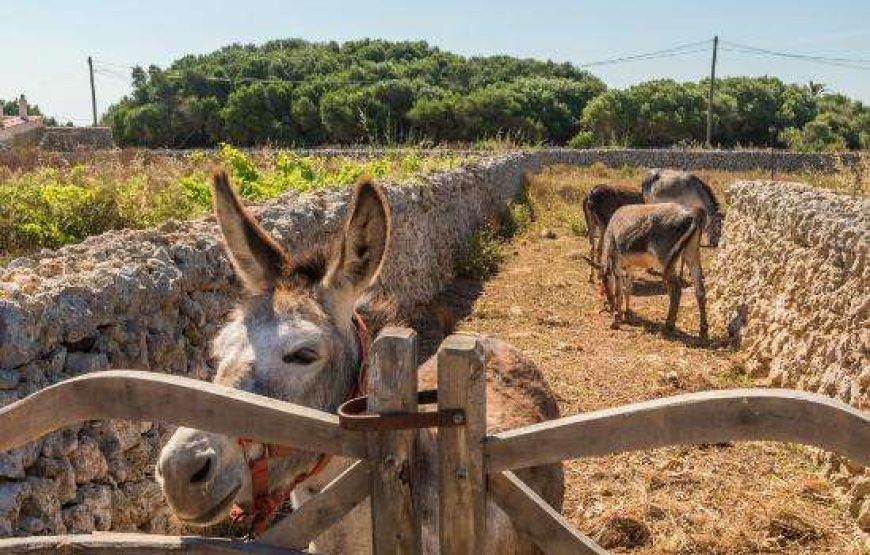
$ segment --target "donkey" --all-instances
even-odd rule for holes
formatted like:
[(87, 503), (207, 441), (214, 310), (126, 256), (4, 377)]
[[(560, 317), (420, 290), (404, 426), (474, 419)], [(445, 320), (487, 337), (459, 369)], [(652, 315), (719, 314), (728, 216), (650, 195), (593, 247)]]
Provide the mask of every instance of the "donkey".
[[(590, 246), (590, 258), (596, 264), (600, 264), (602, 254), (601, 247), (605, 231), (611, 218), (618, 208), (631, 204), (644, 204), (643, 195), (636, 191), (626, 188), (611, 185), (601, 184), (592, 188), (583, 198), (582, 205), (587, 228), (587, 234)], [(590, 264), (589, 282), (593, 283), (595, 274), (595, 266)]]
[(700, 208), (705, 212), (706, 220), (704, 228), (710, 245), (714, 248), (718, 246), (721, 236), (723, 216), (719, 201), (710, 187), (696, 175), (688, 172), (672, 170), (651, 169), (642, 180), (641, 187), (644, 203), (656, 203), (673, 202), (689, 208)]
[[(365, 308), (364, 292), (374, 283), (389, 252), (392, 216), (383, 190), (367, 181), (357, 184), (344, 231), (335, 244), (293, 257), (274, 241), (244, 208), (223, 172), (213, 178), (214, 210), (233, 266), (248, 294), (214, 340), (213, 353), (219, 363), (214, 382), (333, 413), (354, 392), (367, 344), (379, 327), (357, 314)], [(236, 514), (253, 516), (255, 522), (272, 516), (259, 514), (252, 464), (266, 460), (267, 492), (273, 508), (281, 504), (288, 489), (290, 501), (296, 508), (351, 465), (351, 460), (335, 457), (324, 464), (324, 456), (283, 447), (269, 446), (190, 428), (179, 428), (160, 452), (155, 474), (169, 505), (183, 523), (205, 526), (224, 520), (236, 504)], [(488, 429), (506, 429), (559, 417), (555, 399), (538, 369), (517, 350), (493, 338), (481, 337), (487, 360)], [(424, 553), (438, 554), (437, 452), (434, 433), (423, 430), (420, 435), (416, 470), (420, 479), (414, 502), (421, 518)], [(311, 544), (311, 551), (350, 554), (372, 553), (370, 504), (364, 502)], [(487, 554), (537, 553), (535, 546), (519, 536), (504, 512), (490, 502), (487, 507)], [(520, 476), (559, 511), (565, 488), (561, 464), (529, 468)], [(434, 360), (428, 360), (419, 370), (421, 387), (431, 387), (436, 379)]]
[(673, 333), (681, 296), (681, 283), (675, 271), (676, 260), (681, 259), (688, 264), (692, 272), (700, 317), (700, 337), (706, 340), (708, 336), (708, 325), (706, 315), (706, 300), (699, 248), (704, 219), (702, 210), (695, 208), (689, 209), (674, 203), (625, 206), (617, 210), (611, 219), (603, 239), (604, 263), (599, 267), (607, 304), (613, 316), (612, 329), (618, 329), (623, 319), (630, 313), (631, 270), (653, 267), (661, 269), (664, 283), (669, 295), (669, 307), (663, 331), (667, 334)]

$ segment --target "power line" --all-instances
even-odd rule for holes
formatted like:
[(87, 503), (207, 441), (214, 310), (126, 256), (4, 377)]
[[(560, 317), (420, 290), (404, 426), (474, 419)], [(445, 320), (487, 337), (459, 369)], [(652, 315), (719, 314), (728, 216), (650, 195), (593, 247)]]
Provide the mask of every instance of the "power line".
[(746, 45), (729, 41), (721, 41), (724, 43), (737, 48), (761, 52), (775, 55), (792, 57), (796, 58), (826, 61), (832, 61), (848, 63), (870, 63), (870, 59), (845, 58), (804, 54), (790, 53)]
[[(575, 66), (581, 68), (595, 67), (620, 63), (672, 57), (706, 51), (709, 49), (710, 40), (705, 40), (681, 44), (660, 50), (600, 60), (583, 64)], [(195, 73), (191, 74), (179, 69), (170, 69), (163, 72), (162, 76), (168, 79), (184, 79), (192, 76), (198, 79), (214, 82), (233, 83), (303, 83), (310, 82), (310, 79), (239, 77), (234, 78), (226, 77), (200, 75)], [(111, 76), (118, 78), (123, 77), (116, 69), (132, 70), (132, 66), (126, 66), (116, 63), (94, 60), (100, 66), (106, 66), (97, 71), (100, 75)], [(403, 80), (399, 77), (371, 80), (350, 79), (346, 80), (327, 78), (327, 82), (352, 85), (366, 85), (382, 83), (388, 81)], [(125, 79), (130, 78), (124, 74)]]
[(773, 50), (740, 44), (729, 41), (721, 41), (725, 45), (722, 49), (731, 52), (746, 54), (776, 57), (810, 62), (851, 69), (866, 70), (870, 70), (870, 59), (860, 59), (833, 57), (794, 53)]
[[(627, 62), (661, 58), (693, 53), (707, 50), (711, 41), (709, 40), (704, 40), (678, 45), (665, 49), (643, 53), (623, 56), (601, 60), (578, 65), (577, 67), (585, 68)], [(704, 48), (696, 48), (702, 46)]]
[[(751, 46), (721, 39), (719, 46), (720, 50), (734, 53), (784, 58), (858, 70), (870, 70), (870, 59), (859, 59), (812, 55), (786, 52)], [(713, 41), (709, 39), (679, 44), (668, 48), (653, 51), (615, 57), (574, 65), (578, 68), (588, 68), (641, 61), (669, 58), (709, 51)], [(262, 83), (267, 84), (296, 83), (309, 83), (311, 78), (301, 79), (266, 77), (227, 77), (203, 75), (182, 69), (167, 69), (161, 73), (164, 78), (174, 80), (193, 78), (210, 82), (236, 84)], [(136, 66), (94, 59), (95, 73), (104, 77), (129, 82), (130, 76), (129, 72)], [(370, 80), (360, 79), (343, 79), (326, 77), (324, 82), (337, 85), (370, 85), (404, 79), (399, 77)]]

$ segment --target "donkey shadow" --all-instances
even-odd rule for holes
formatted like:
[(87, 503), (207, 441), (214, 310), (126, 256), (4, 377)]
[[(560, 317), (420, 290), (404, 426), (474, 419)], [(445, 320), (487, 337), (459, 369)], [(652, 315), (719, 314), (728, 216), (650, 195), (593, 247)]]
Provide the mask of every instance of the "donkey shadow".
[(415, 307), (408, 317), (409, 323), (418, 334), (418, 361), (424, 361), (434, 354), (443, 340), (454, 331), (459, 321), (470, 315), (477, 300), (483, 292), (483, 281), (477, 280), (460, 278), (455, 280), (439, 292), (431, 302)]
[[(681, 343), (686, 346), (694, 349), (715, 350), (720, 350), (730, 348), (733, 342), (728, 338), (721, 338), (711, 337), (705, 340), (700, 338), (698, 335), (688, 333), (676, 327), (674, 331), (663, 335), (668, 340)], [(627, 314), (623, 325), (639, 327), (648, 333), (662, 335), (664, 327), (664, 323), (660, 321), (654, 321), (643, 316), (632, 310)]]
[(631, 292), (632, 296), (646, 297), (666, 295), (667, 291), (662, 280), (649, 280), (635, 277), (632, 281), (632, 285)]

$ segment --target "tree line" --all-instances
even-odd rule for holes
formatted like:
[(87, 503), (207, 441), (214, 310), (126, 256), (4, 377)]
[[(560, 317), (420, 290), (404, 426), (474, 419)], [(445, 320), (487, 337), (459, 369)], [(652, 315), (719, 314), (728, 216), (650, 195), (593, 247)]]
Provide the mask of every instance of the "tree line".
[[(314, 43), (294, 38), (257, 45), (231, 45), (206, 55), (187, 55), (167, 67), (132, 68), (132, 93), (110, 107), (102, 121), (111, 126), (118, 144), (151, 147), (201, 147), (226, 142), (247, 146), (269, 144), (282, 145), (438, 143), (471, 142), (501, 136), (520, 142), (588, 147), (609, 145), (647, 147), (699, 144), (704, 141), (708, 82), (649, 81), (623, 89), (609, 89), (599, 78), (570, 64), (502, 56), (464, 57), (433, 47), (422, 41), (394, 42), (368, 39), (341, 43)], [(774, 77), (717, 79), (713, 103), (715, 144), (725, 147), (770, 145), (805, 150), (870, 148), (870, 107), (842, 95), (825, 93), (819, 84), (787, 84)]]

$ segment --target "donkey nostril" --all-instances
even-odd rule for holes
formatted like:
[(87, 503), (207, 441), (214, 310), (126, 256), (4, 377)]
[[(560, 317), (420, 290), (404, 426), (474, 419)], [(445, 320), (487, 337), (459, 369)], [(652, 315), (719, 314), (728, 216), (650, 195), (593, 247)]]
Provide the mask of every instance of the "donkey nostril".
[(190, 481), (192, 483), (200, 483), (206, 480), (209, 474), (212, 465), (212, 461), (210, 457), (205, 460), (205, 461), (201, 468), (191, 476)]

